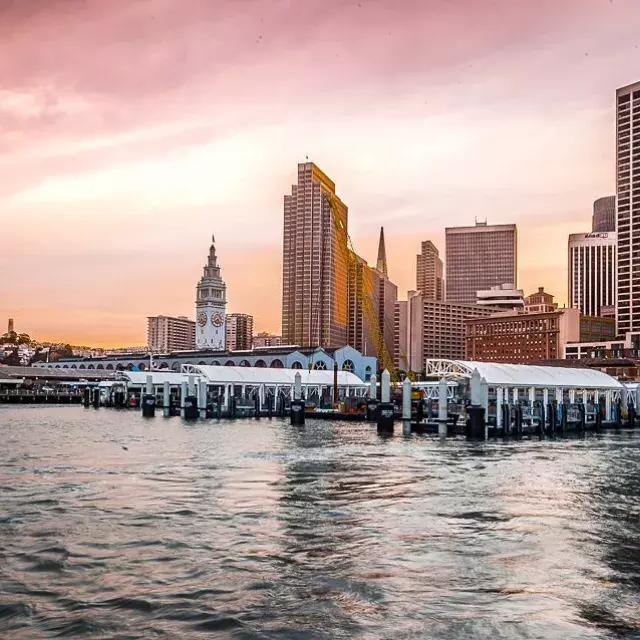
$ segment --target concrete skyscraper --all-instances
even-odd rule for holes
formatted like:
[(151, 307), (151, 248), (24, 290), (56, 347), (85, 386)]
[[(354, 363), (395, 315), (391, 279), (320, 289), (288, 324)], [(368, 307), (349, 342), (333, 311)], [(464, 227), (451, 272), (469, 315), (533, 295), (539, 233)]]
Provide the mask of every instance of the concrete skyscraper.
[(282, 322), (283, 340), (288, 344), (296, 344), (300, 346), (341, 346), (347, 343), (348, 310), (347, 305), (347, 284), (349, 263), (347, 239), (348, 209), (335, 194), (335, 184), (312, 161), (298, 164), (298, 183), (292, 186), (291, 194), (284, 197), (283, 277)]
[(215, 245), (215, 239), (212, 235), (212, 241), (209, 252), (207, 263), (203, 270), (203, 275), (197, 286), (196, 307), (196, 348), (205, 349), (224, 350), (226, 338), (225, 329), (226, 294), (226, 283), (222, 280), (217, 260)]
[(444, 292), (443, 263), (438, 250), (432, 241), (428, 240), (421, 243), (421, 253), (416, 256), (416, 290), (426, 298), (440, 301), (444, 300)]
[(616, 326), (618, 335), (640, 331), (640, 81), (616, 90), (616, 206), (618, 246), (617, 255), (617, 281)]
[(485, 222), (476, 222), (475, 226), (446, 228), (446, 291), (445, 298), (448, 303), (475, 304), (477, 292), (507, 283), (517, 286), (517, 229), (515, 224), (489, 225)]

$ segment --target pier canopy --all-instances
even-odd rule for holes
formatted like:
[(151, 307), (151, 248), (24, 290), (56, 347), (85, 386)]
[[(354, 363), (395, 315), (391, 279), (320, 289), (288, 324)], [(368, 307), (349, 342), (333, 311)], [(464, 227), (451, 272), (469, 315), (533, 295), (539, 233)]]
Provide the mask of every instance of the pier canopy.
[(619, 381), (604, 372), (594, 369), (498, 363), (435, 359), (427, 359), (426, 364), (426, 377), (454, 379), (459, 378), (470, 378), (476, 369), (488, 386), (512, 387), (563, 388), (610, 390), (620, 390), (624, 387)]
[[(208, 365), (182, 365), (182, 374), (198, 375), (206, 378), (209, 384), (223, 385), (227, 384), (246, 385), (294, 385), (296, 373), (300, 373), (302, 386), (332, 386), (334, 381), (334, 372), (330, 370), (317, 370), (251, 367), (222, 366)], [(344, 387), (368, 389), (370, 386), (353, 373), (348, 371), (337, 371), (338, 386)]]

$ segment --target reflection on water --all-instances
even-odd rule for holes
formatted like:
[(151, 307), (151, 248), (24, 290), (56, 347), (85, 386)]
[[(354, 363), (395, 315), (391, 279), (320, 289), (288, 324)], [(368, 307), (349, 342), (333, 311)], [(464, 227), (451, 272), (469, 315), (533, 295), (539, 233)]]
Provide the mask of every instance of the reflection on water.
[(640, 638), (640, 432), (609, 433), (577, 439), (470, 444), (456, 438), (443, 443), (426, 436), (380, 438), (369, 424), (310, 422), (298, 429), (278, 420), (184, 423), (179, 418), (143, 420), (137, 413), (64, 407), (0, 408), (0, 636), (19, 639), (48, 637), (409, 638)]

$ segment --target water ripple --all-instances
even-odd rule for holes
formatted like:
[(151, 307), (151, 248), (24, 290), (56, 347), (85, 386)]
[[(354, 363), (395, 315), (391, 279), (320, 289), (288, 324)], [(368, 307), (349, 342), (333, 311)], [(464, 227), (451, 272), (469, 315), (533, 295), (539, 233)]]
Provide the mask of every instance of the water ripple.
[(20, 640), (44, 637), (93, 638), (232, 638), (236, 639), (433, 638), (640, 638), (640, 432), (625, 432), (555, 440), (477, 443), (420, 436), (381, 438), (368, 424), (311, 422), (297, 429), (280, 420), (183, 423), (179, 418), (144, 420), (136, 413), (64, 407), (0, 408), (0, 596), (0, 636)]

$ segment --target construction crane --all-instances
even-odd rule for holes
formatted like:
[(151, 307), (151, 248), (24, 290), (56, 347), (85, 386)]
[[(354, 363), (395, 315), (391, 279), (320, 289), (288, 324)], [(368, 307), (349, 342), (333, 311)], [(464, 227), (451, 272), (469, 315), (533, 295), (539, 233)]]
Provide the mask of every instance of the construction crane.
[[(335, 194), (325, 191), (324, 195), (330, 207), (337, 238), (336, 256), (343, 258), (348, 268), (347, 278), (348, 286), (352, 285), (351, 295), (349, 295), (349, 305), (353, 301), (357, 309), (362, 309), (362, 326), (360, 330), (362, 345), (351, 345), (366, 348), (367, 334), (371, 336), (377, 356), (379, 370), (387, 369), (390, 373), (393, 381), (398, 377), (393, 358), (387, 347), (381, 323), (381, 319), (374, 305), (375, 296), (380, 294), (373, 291), (371, 278), (367, 277), (366, 271), (369, 267), (357, 254), (347, 230), (341, 210), (344, 206)], [(356, 312), (354, 334), (358, 334), (358, 315)], [(358, 280), (362, 283), (362, 287), (358, 287)], [(359, 278), (358, 270), (363, 271)]]

